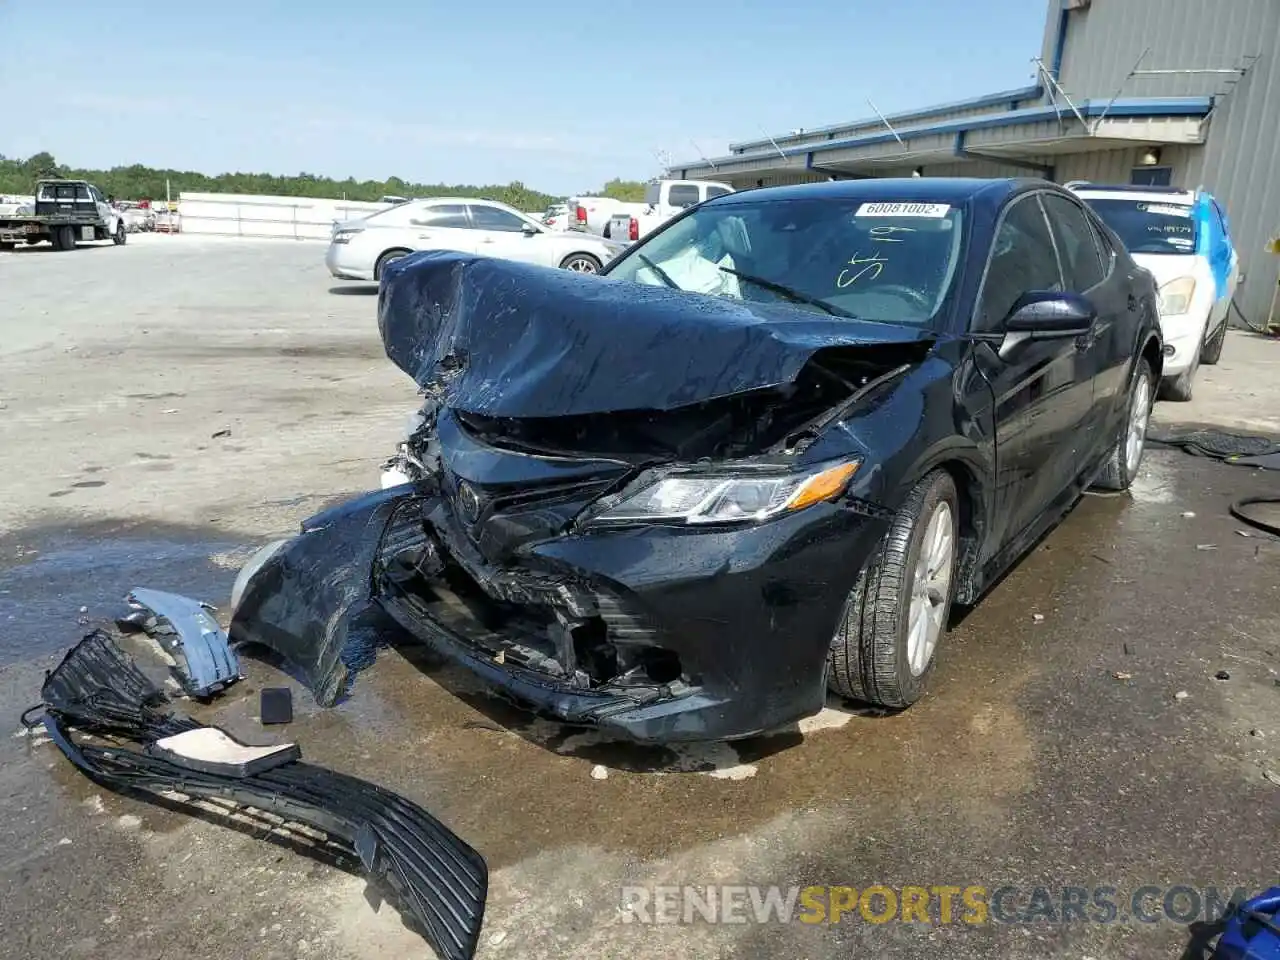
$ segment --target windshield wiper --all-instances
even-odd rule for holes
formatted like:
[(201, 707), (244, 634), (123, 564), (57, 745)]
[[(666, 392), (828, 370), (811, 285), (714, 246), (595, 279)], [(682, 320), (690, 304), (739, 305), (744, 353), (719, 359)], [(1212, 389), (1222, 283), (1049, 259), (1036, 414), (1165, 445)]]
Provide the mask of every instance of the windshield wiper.
[(634, 256), (653, 271), (665, 285), (670, 288), (679, 290), (681, 289), (671, 278), (666, 272), (649, 258), (643, 254), (636, 252)]
[(848, 319), (857, 319), (855, 315), (847, 312), (819, 298), (814, 297), (777, 282), (738, 271), (727, 266), (719, 265), (719, 270), (776, 293), (791, 301), (815, 306), (822, 310), (830, 315)]

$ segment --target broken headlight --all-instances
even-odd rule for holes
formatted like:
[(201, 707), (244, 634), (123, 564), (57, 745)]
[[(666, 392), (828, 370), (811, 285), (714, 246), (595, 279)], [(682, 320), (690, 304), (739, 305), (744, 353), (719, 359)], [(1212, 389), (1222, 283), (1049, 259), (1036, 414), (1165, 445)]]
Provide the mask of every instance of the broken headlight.
[(847, 462), (820, 468), (809, 472), (737, 476), (692, 474), (671, 475), (655, 479), (593, 517), (593, 522), (609, 523), (655, 521), (704, 524), (765, 520), (835, 498), (843, 493), (858, 467), (858, 462)]

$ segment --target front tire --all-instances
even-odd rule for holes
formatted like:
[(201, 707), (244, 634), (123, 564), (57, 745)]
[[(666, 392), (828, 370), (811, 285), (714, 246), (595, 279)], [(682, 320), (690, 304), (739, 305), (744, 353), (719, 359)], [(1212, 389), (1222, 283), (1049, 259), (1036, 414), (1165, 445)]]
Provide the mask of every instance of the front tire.
[(115, 233), (112, 238), (115, 245), (125, 245), (127, 241), (127, 230), (122, 222), (117, 225)]
[(1225, 316), (1218, 329), (1211, 338), (1203, 347), (1200, 362), (1206, 365), (1213, 365), (1218, 363), (1221, 355), (1228, 326), (1228, 320)]
[(1150, 364), (1145, 358), (1139, 358), (1132, 380), (1126, 414), (1115, 445), (1108, 454), (1103, 468), (1093, 485), (1105, 490), (1122, 491), (1129, 488), (1137, 474), (1144, 450), (1154, 394), (1154, 379)]
[(959, 537), (958, 494), (952, 477), (944, 470), (935, 470), (922, 479), (911, 491), (881, 543), (858, 574), (830, 645), (828, 661), (828, 687), (836, 695), (894, 709), (907, 708), (922, 696), (941, 636), (945, 633), (953, 596)]
[(590, 254), (576, 253), (565, 258), (559, 266), (564, 269), (574, 272), (593, 274), (598, 273), (602, 266), (600, 261)]

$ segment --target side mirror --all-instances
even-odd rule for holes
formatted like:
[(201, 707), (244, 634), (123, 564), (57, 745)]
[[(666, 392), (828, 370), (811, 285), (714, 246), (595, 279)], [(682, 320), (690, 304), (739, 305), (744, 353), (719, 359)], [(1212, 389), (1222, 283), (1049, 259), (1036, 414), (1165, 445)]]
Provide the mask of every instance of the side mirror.
[(527, 237), (533, 236), (541, 232), (530, 223), (524, 223), (522, 226), (522, 233)]
[(1054, 291), (1037, 291), (1024, 294), (1016, 303), (1003, 323), (1004, 335), (998, 353), (1002, 359), (1008, 358), (1023, 343), (1030, 340), (1069, 338), (1083, 336), (1089, 332), (1097, 315), (1096, 310), (1089, 300), (1075, 293)]
[(1035, 339), (1081, 336), (1089, 332), (1097, 315), (1096, 309), (1088, 299), (1075, 293), (1051, 291), (1038, 291), (1024, 294), (1016, 303), (1003, 324), (1005, 332), (1024, 334)]

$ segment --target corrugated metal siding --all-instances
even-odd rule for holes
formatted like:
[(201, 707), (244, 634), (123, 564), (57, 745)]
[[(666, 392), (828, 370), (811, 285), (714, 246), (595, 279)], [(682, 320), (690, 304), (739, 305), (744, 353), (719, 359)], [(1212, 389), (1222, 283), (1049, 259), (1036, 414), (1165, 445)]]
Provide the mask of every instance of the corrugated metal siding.
[[(1225, 206), (1247, 278), (1236, 301), (1255, 322), (1263, 320), (1272, 298), (1279, 261), (1263, 249), (1266, 242), (1280, 232), (1280, 71), (1276, 64), (1280, 22), (1280, 0), (1095, 0), (1087, 11), (1071, 14), (1061, 82), (1072, 97), (1111, 97), (1144, 49), (1150, 47), (1142, 69), (1218, 69), (1236, 66), (1245, 55), (1260, 55), (1245, 77), (1233, 86), (1220, 76), (1166, 76), (1128, 81), (1123, 87), (1124, 96), (1218, 95), (1204, 148), (1186, 148), (1185, 168), (1174, 170), (1183, 186), (1206, 186)], [(1096, 161), (1111, 178), (1129, 178), (1116, 159)]]
[(741, 176), (726, 178), (736, 190), (743, 190), (758, 187), (787, 186), (815, 182), (823, 182), (827, 180), (827, 176), (806, 171), (789, 174), (783, 174), (753, 177), (749, 176)]
[[(1056, 178), (1059, 182), (1074, 180), (1086, 180), (1097, 183), (1116, 184), (1129, 183), (1132, 170), (1138, 165), (1138, 158), (1142, 148), (1136, 147), (1057, 156), (1054, 161)], [(1193, 167), (1199, 164), (1198, 155), (1202, 147), (1164, 146), (1161, 150), (1161, 166), (1172, 167), (1172, 186), (1196, 187)]]
[[(1147, 46), (1151, 48), (1141, 68), (1145, 69), (1229, 68), (1245, 55), (1271, 52), (1277, 39), (1277, 0), (1095, 0), (1087, 10), (1071, 12), (1060, 82), (1071, 97), (1111, 97)], [(1129, 80), (1124, 86), (1125, 96), (1180, 96), (1207, 95), (1223, 90), (1221, 76), (1166, 76), (1157, 78)]]

